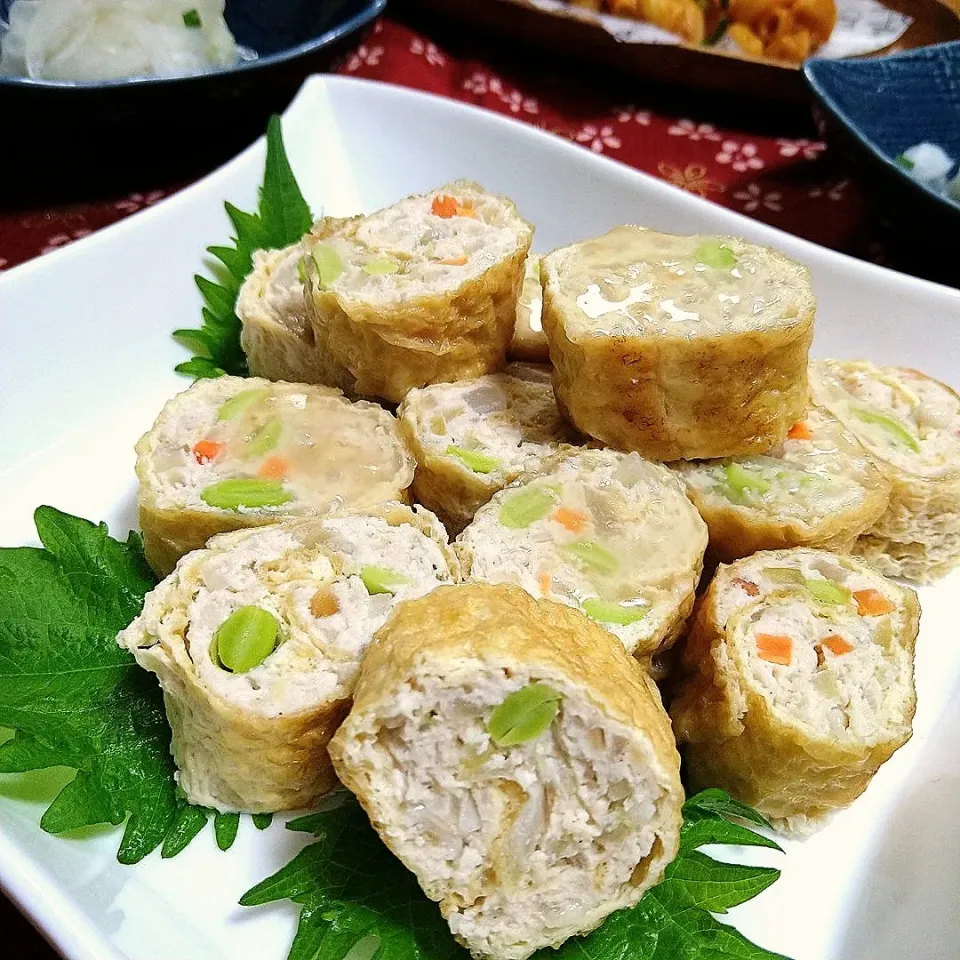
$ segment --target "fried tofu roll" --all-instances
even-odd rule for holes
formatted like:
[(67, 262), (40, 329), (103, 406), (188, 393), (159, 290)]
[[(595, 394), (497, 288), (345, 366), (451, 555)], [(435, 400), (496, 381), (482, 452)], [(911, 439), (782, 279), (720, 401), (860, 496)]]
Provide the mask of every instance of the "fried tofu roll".
[(644, 460), (635, 454), (589, 449), (561, 458), (537, 476), (524, 479), (496, 494), (454, 543), (466, 576), (475, 579), (518, 584), (532, 595), (576, 607), (619, 638), (627, 651), (645, 659), (672, 645), (691, 610), (707, 543), (707, 528), (684, 493), (683, 486), (669, 469)]
[(427, 896), (437, 901), (454, 935), (477, 957), (517, 960), (596, 927), (610, 912), (634, 905), (677, 853), (683, 795), (675, 743), (656, 688), (611, 636), (574, 610), (548, 602), (537, 602), (515, 586), (476, 584), (438, 589), (427, 597), (401, 605), (379, 632), (364, 661), (353, 707), (329, 749), (342, 782), (356, 794), (385, 843), (416, 875)]
[(913, 677), (914, 648), (921, 612), (915, 592), (882, 577), (861, 561), (817, 550), (802, 549), (762, 552), (720, 569), (700, 602), (681, 656), (681, 678), (671, 711), (678, 742), (686, 745), (686, 768), (695, 787), (722, 787), (792, 831), (806, 832), (835, 809), (848, 805), (863, 792), (880, 766), (910, 738), (916, 701)]
[(413, 492), (416, 499), (438, 515), (452, 534), (460, 532), (489, 498), (525, 471), (537, 468), (546, 458), (557, 453), (562, 444), (575, 438), (556, 406), (549, 369), (527, 364), (511, 364), (501, 373), (449, 384), (437, 384), (410, 392), (398, 411), (402, 432), (417, 461)]
[(549, 347), (542, 324), (541, 256), (529, 255), (526, 261), (523, 282), (517, 302), (515, 327), (508, 353), (509, 359), (545, 363), (549, 361)]
[(760, 550), (810, 545), (848, 554), (859, 535), (872, 526), (887, 509), (891, 486), (859, 442), (826, 409), (815, 406), (791, 428), (784, 442), (765, 455), (710, 461), (679, 462), (673, 465), (687, 485), (687, 492), (709, 527), (711, 556), (728, 563)]
[(352, 224), (324, 240), (306, 239), (309, 317), (315, 340), (315, 354), (326, 382), (351, 394), (400, 402), (410, 390), (432, 383), (477, 377), (501, 369), (514, 328), (516, 304), (533, 230), (509, 199), (488, 193), (472, 182), (456, 181), (428, 194), (410, 197)]
[(162, 576), (170, 572), (181, 555), (203, 546), (212, 535), (232, 530), (276, 522), (286, 517), (323, 512), (335, 505), (357, 507), (404, 499), (416, 466), (400, 435), (395, 417), (372, 403), (347, 401), (336, 389), (226, 376), (201, 380), (168, 402), (150, 431), (137, 444), (138, 505), (146, 555), (153, 569)]
[(813, 330), (815, 302), (806, 268), (771, 248), (755, 246), (733, 237), (675, 236), (623, 225), (600, 237), (556, 250), (543, 259), (543, 326), (548, 338), (558, 402), (579, 430), (613, 447), (636, 451), (653, 460), (702, 459), (762, 453), (781, 442), (792, 424), (804, 416), (807, 406), (807, 358)]
[(830, 409), (868, 450), (893, 486), (888, 509), (857, 543), (853, 549), (883, 573), (925, 582), (943, 575), (960, 564), (960, 398), (953, 389), (917, 371), (898, 367), (878, 367), (863, 361), (822, 360), (811, 364), (811, 379), (815, 400)]
[(421, 596), (437, 586), (458, 580), (458, 569), (439, 522), (431, 514), (390, 503), (367, 513), (344, 513), (304, 519), (217, 536), (205, 549), (191, 553), (147, 598), (141, 615), (117, 637), (143, 667), (157, 675), (163, 688), (179, 782), (190, 802), (223, 810), (267, 812), (308, 807), (336, 782), (325, 748), (346, 712), (364, 650), (397, 602)]
[[(323, 371), (317, 360), (312, 329), (308, 321), (305, 288), (306, 277), (303, 245), (299, 242), (280, 250), (259, 250), (254, 252), (252, 270), (239, 291), (236, 307), (237, 315), (241, 321), (241, 342), (251, 375), (277, 380), (302, 383), (322, 383)], [(313, 226), (310, 237), (319, 240), (341, 231), (356, 219), (325, 218)]]

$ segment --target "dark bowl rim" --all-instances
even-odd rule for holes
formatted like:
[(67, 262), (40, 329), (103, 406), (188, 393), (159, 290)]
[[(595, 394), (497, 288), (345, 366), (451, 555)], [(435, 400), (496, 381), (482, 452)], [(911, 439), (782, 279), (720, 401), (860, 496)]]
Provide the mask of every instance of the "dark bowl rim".
[(242, 61), (229, 67), (212, 71), (172, 77), (133, 77), (114, 80), (89, 82), (61, 81), (15, 76), (0, 76), (0, 87), (29, 90), (74, 91), (85, 93), (142, 87), (156, 87), (164, 85), (181, 86), (211, 79), (228, 77), (233, 74), (244, 74), (289, 62), (327, 47), (367, 25), (382, 13), (388, 0), (367, 0), (366, 4), (352, 16), (332, 27), (320, 35), (295, 46), (256, 60)]
[[(937, 55), (936, 51), (948, 47), (960, 50), (960, 39), (869, 58), (846, 58), (839, 60), (823, 57), (811, 57), (803, 63), (803, 74), (816, 98), (843, 127), (845, 131), (852, 135), (872, 156), (900, 178), (903, 183), (922, 195), (935, 201), (945, 210), (960, 216), (960, 205), (940, 193), (928, 185), (914, 178), (860, 129), (859, 125), (852, 121), (830, 93), (825, 89), (817, 75), (818, 64), (843, 64), (842, 69), (860, 71), (879, 61), (918, 59), (918, 55), (925, 59)], [(960, 158), (954, 158), (954, 164), (960, 162)]]

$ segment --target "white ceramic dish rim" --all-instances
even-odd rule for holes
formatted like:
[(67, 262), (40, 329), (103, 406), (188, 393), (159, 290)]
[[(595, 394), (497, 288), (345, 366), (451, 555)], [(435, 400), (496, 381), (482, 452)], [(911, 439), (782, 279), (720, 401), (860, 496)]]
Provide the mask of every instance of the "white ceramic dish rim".
[[(960, 292), (833, 252), (687, 194), (655, 178), (588, 151), (551, 134), (483, 110), (430, 95), (354, 78), (310, 77), (287, 112), (295, 113), (314, 96), (360, 86), (377, 89), (388, 109), (391, 100), (427, 99), (455, 112), (471, 114), (476, 123), (509, 130), (519, 139), (542, 143), (574, 158), (586, 169), (614, 170), (622, 177), (628, 177), (638, 190), (654, 198), (669, 199), (672, 205), (685, 204), (692, 211), (709, 211), (711, 219), (723, 218), (729, 225), (729, 233), (739, 232), (783, 248), (799, 258), (846, 269), (863, 281), (903, 294), (942, 298), (945, 306), (954, 306), (960, 315)], [(0, 829), (0, 886), (60, 951), (71, 960), (122, 960), (122, 955), (106, 942), (83, 911), (75, 906), (56, 886), (45, 883), (43, 872), (8, 840)], [(139, 235), (153, 222), (190, 205), (196, 195), (210, 192), (232, 167), (264, 148), (261, 139), (226, 165), (171, 198), (72, 245), (0, 275), (0, 299), (7, 285), (37, 272), (50, 273), (64, 260), (84, 255), (98, 244), (111, 244), (132, 231)]]

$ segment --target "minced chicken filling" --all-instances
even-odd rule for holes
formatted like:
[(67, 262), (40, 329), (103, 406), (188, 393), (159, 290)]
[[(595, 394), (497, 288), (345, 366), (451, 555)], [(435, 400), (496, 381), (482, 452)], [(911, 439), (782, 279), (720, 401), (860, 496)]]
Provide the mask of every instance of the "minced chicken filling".
[(695, 493), (747, 510), (813, 522), (855, 508), (866, 499), (868, 489), (881, 482), (881, 478), (856, 440), (847, 433), (841, 423), (824, 410), (812, 406), (804, 420), (794, 425), (784, 442), (765, 455), (724, 460), (681, 463), (674, 465)]
[[(427, 450), (438, 456), (449, 456), (470, 470), (470, 456), (463, 457), (462, 452), (478, 453), (489, 459), (481, 461), (483, 475), (502, 482), (506, 476), (514, 476), (557, 451), (559, 443), (567, 436), (567, 427), (557, 407), (549, 375), (534, 368), (513, 366), (503, 373), (452, 384), (438, 384), (425, 388), (417, 399), (419, 425), (418, 439)], [(524, 373), (523, 378), (514, 374), (518, 369)]]
[[(309, 536), (278, 527), (262, 528), (232, 549), (214, 553), (190, 571), (195, 580), (184, 626), (186, 647), (204, 685), (267, 716), (298, 712), (332, 696), (349, 696), (364, 650), (397, 602), (422, 596), (443, 582), (453, 580), (440, 546), (409, 523), (392, 526), (379, 517), (345, 515), (316, 521)], [(229, 672), (218, 661), (215, 640), (219, 628), (233, 612), (252, 605), (269, 612), (281, 625), (277, 647), (258, 665), (242, 673)]]
[(550, 928), (590, 921), (591, 916), (626, 890), (657, 839), (652, 826), (663, 791), (649, 767), (648, 746), (560, 682), (546, 680), (563, 696), (558, 713), (547, 730), (532, 740), (507, 747), (497, 746), (486, 729), (492, 712), (508, 696), (536, 678), (477, 664), (461, 686), (427, 675), (399, 689), (377, 720), (377, 733), (364, 752), (379, 773), (372, 788), (391, 815), (390, 834), (403, 845), (400, 851), (427, 885), (462, 905), (447, 916), (452, 930), (476, 942), (499, 937), (521, 943), (527, 934), (550, 939)]
[(814, 363), (814, 372), (827, 392), (826, 400), (871, 453), (915, 475), (937, 478), (957, 473), (960, 468), (960, 397), (936, 381), (916, 371), (894, 367), (875, 367), (871, 364), (828, 360)]
[(645, 462), (638, 455), (609, 452), (587, 452), (566, 458), (553, 473), (498, 493), (457, 540), (472, 554), (470, 576), (490, 581), (515, 583), (534, 596), (547, 598), (579, 608), (620, 638), (631, 653), (644, 639), (657, 636), (692, 590), (706, 543), (705, 526), (673, 477), (661, 467)]

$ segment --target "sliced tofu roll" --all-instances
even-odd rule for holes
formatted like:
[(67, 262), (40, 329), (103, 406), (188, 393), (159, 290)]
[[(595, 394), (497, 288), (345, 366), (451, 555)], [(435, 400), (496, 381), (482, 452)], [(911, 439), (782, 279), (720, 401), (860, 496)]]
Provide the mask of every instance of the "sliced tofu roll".
[(671, 710), (678, 742), (686, 745), (686, 769), (695, 787), (722, 787), (792, 831), (807, 832), (834, 809), (848, 805), (864, 791), (876, 771), (911, 735), (916, 701), (913, 677), (914, 648), (921, 612), (915, 592), (882, 577), (862, 561), (818, 550), (800, 549), (762, 552), (720, 569), (700, 602), (679, 663), (682, 675)]
[(858, 541), (853, 549), (884, 573), (925, 582), (943, 575), (960, 564), (960, 397), (953, 389), (915, 370), (897, 367), (879, 367), (863, 361), (820, 360), (810, 365), (814, 399), (831, 410), (867, 449), (892, 485), (888, 509)]
[(533, 595), (576, 607), (618, 637), (627, 651), (645, 659), (672, 645), (692, 608), (707, 541), (707, 529), (676, 476), (664, 467), (618, 451), (588, 449), (559, 459), (536, 476), (524, 478), (495, 495), (454, 543), (467, 577), (494, 582), (517, 584)]
[(545, 363), (549, 361), (549, 347), (542, 325), (541, 257), (531, 254), (526, 260), (523, 282), (517, 302), (515, 327), (508, 353), (509, 359)]
[(458, 568), (438, 520), (427, 512), (389, 503), (365, 513), (341, 513), (219, 535), (204, 549), (190, 553), (147, 598), (141, 615), (117, 637), (143, 667), (157, 675), (163, 688), (179, 782), (191, 803), (223, 810), (267, 812), (308, 807), (336, 782), (325, 748), (346, 712), (364, 650), (396, 603), (458, 579)]
[(356, 222), (326, 240), (306, 239), (309, 316), (315, 339), (315, 352), (325, 383), (342, 388), (346, 393), (400, 402), (413, 387), (475, 377), (501, 369), (514, 327), (517, 296), (523, 279), (523, 267), (532, 237), (532, 227), (520, 217), (513, 202), (467, 181), (456, 181), (428, 194), (410, 197)]
[(410, 392), (398, 411), (401, 429), (417, 462), (413, 491), (415, 498), (438, 515), (451, 533), (459, 533), (484, 503), (523, 472), (533, 469), (575, 437), (556, 406), (549, 369), (520, 363), (509, 365), (503, 372), (449, 384), (436, 384)]
[[(308, 321), (305, 293), (306, 267), (302, 243), (298, 242), (281, 250), (259, 250), (254, 252), (252, 270), (240, 290), (235, 309), (242, 325), (241, 342), (251, 375), (277, 380), (304, 383), (322, 383), (323, 371), (317, 360), (313, 331)], [(353, 219), (324, 218), (312, 228), (311, 237), (319, 240), (343, 230)]]
[(790, 426), (805, 415), (807, 404), (807, 357), (813, 330), (815, 302), (806, 268), (771, 248), (755, 246), (733, 237), (675, 236), (623, 225), (600, 237), (556, 250), (543, 259), (543, 326), (549, 341), (558, 401), (579, 430), (617, 448), (637, 451), (653, 460), (704, 459), (764, 452), (783, 440)]
[(610, 635), (572, 609), (533, 599), (515, 586), (478, 584), (439, 588), (426, 598), (402, 604), (379, 632), (364, 661), (353, 707), (329, 749), (342, 782), (357, 795), (386, 844), (416, 875), (427, 896), (437, 901), (454, 935), (477, 957), (517, 960), (597, 926), (609, 913), (635, 904), (677, 853), (683, 795), (674, 740), (655, 685)]
[(711, 556), (727, 563), (760, 550), (799, 546), (816, 546), (847, 554), (858, 536), (873, 525), (888, 507), (890, 484), (858, 441), (824, 408), (812, 406), (804, 419), (792, 426), (785, 440), (767, 454), (721, 460), (680, 462), (673, 465), (686, 484), (688, 494), (709, 527)]
[(146, 555), (151, 565), (162, 576), (170, 572), (181, 555), (203, 546), (213, 534), (275, 522), (290, 516), (318, 513), (335, 506), (356, 507), (406, 499), (415, 464), (400, 435), (395, 417), (372, 403), (350, 401), (331, 388), (227, 376), (201, 380), (168, 402), (150, 431), (137, 444), (138, 505)]

